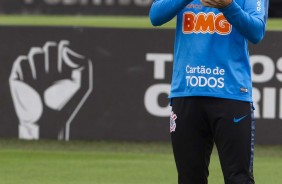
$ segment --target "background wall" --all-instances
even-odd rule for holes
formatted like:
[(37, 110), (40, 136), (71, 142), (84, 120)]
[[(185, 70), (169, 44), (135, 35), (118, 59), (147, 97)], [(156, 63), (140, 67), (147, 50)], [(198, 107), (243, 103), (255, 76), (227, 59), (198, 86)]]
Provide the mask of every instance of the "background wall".
[[(0, 75), (1, 90), (0, 95), (1, 100), (0, 109), (0, 137), (17, 137), (27, 139), (38, 139), (45, 138), (58, 139), (121, 140), (164, 141), (169, 140), (169, 126), (170, 106), (167, 97), (169, 93), (172, 67), (174, 30), (134, 29), (78, 28), (66, 27), (2, 27), (0, 31), (2, 38), (0, 49)], [(267, 32), (266, 37), (262, 43), (250, 46), (251, 60), (253, 71), (255, 115), (257, 128), (256, 142), (262, 144), (281, 144), (282, 93), (281, 87), (282, 57), (280, 50), (282, 41), (282, 32)]]

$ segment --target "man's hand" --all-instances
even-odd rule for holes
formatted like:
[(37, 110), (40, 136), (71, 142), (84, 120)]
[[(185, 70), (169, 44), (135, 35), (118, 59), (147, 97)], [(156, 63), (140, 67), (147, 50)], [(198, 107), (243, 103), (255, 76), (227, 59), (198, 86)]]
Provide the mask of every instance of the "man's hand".
[(224, 8), (231, 4), (232, 2), (232, 0), (201, 0), (201, 2), (204, 6), (214, 8)]

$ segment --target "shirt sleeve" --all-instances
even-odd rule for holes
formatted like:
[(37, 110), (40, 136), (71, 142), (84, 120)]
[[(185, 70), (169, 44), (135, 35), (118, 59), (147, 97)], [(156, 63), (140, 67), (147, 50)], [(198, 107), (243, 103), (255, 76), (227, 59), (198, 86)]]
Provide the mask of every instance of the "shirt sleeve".
[(155, 0), (152, 5), (149, 14), (152, 25), (157, 26), (159, 26), (169, 21), (175, 17), (178, 13), (180, 11), (193, 0)]
[(266, 23), (268, 15), (268, 4), (269, 4), (268, 0), (246, 0), (244, 5), (244, 9), (243, 9), (233, 0), (233, 1), (228, 7), (221, 9), (220, 10), (231, 24), (233, 26), (244, 36), (251, 42), (253, 43), (257, 43), (261, 41), (265, 35)]

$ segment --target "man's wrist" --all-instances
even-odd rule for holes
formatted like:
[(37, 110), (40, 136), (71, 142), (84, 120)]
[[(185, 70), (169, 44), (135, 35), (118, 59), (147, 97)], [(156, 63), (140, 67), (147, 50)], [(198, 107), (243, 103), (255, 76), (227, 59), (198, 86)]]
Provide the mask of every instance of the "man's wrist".
[(233, 2), (233, 0), (231, 0), (227, 3), (226, 3), (222, 9), (226, 8), (232, 4)]
[(236, 1), (232, 0), (230, 4), (229, 3), (226, 7), (222, 8), (219, 8), (219, 10), (223, 13), (227, 13), (231, 11), (232, 12), (235, 8), (236, 10), (238, 5), (234, 2)]

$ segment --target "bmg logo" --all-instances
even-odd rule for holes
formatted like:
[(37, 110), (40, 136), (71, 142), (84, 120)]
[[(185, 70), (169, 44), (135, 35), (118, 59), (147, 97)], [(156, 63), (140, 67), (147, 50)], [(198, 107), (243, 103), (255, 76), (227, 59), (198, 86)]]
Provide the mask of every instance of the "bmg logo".
[(221, 35), (225, 35), (229, 34), (232, 30), (232, 26), (226, 19), (222, 13), (216, 15), (212, 12), (206, 13), (203, 12), (196, 14), (192, 12), (185, 12), (183, 15), (183, 26), (182, 30), (184, 34), (190, 34), (194, 33), (199, 34), (197, 33), (208, 34), (206, 33), (212, 34), (216, 33)]

